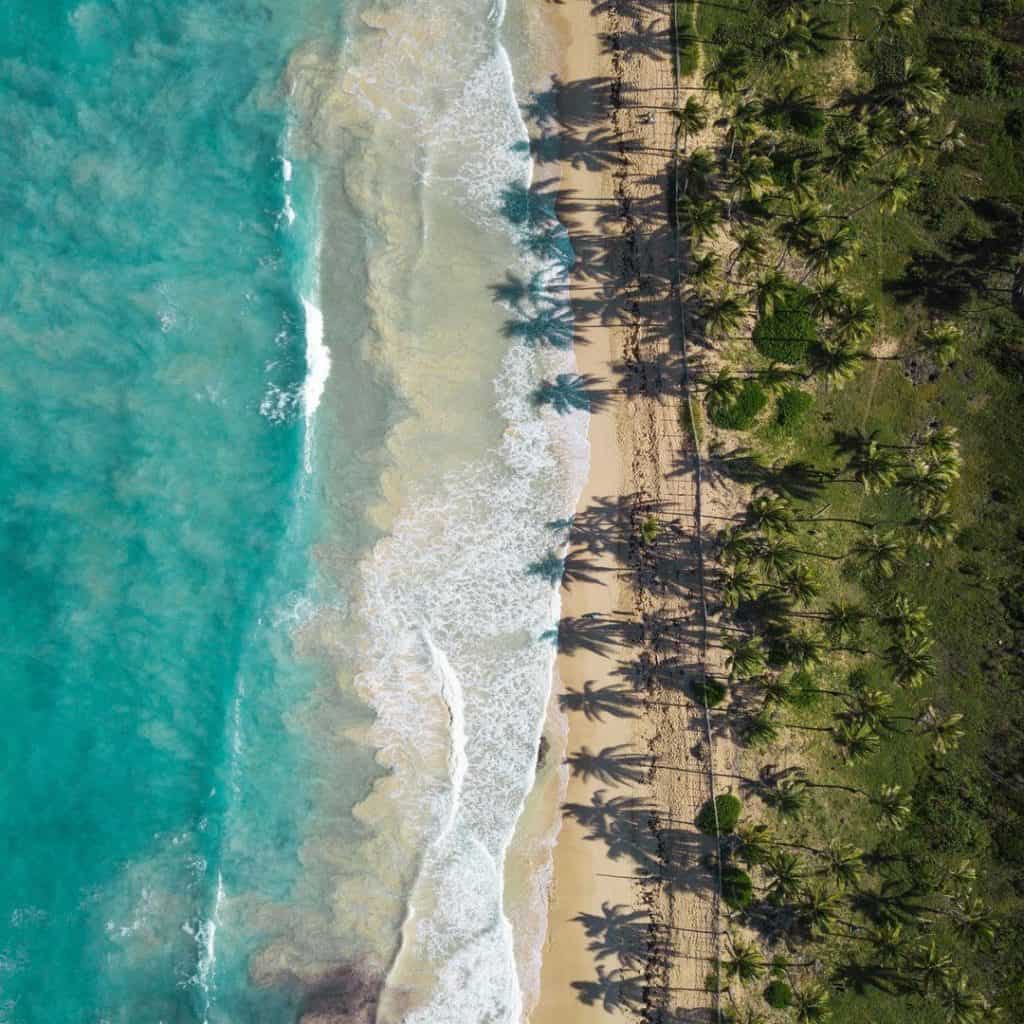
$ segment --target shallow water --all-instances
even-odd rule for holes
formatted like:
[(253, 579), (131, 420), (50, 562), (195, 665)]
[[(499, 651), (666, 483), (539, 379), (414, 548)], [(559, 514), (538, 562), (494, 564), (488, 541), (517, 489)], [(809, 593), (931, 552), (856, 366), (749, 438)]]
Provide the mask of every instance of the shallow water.
[[(334, 2), (29, 4), (8, 3), (0, 74), (6, 155), (0, 199), (8, 229), (0, 381), (4, 443), (3, 691), (8, 712), (3, 790), (8, 868), (0, 885), (0, 1021), (367, 1021), (516, 1021), (525, 979), (514, 959), (505, 855), (533, 777), (554, 652), (544, 635), (557, 613), (552, 584), (529, 569), (563, 539), (545, 524), (567, 514), (585, 462), (584, 416), (556, 417), (530, 401), (539, 380), (572, 370), (571, 353), (514, 324), (562, 315), (564, 238), (553, 228), (535, 256), (511, 192), (530, 181), (517, 99), (539, 74), (525, 8), (503, 29), (502, 12), (476, 0), (341, 9)], [(493, 286), (513, 278), (530, 292), (513, 307)]]

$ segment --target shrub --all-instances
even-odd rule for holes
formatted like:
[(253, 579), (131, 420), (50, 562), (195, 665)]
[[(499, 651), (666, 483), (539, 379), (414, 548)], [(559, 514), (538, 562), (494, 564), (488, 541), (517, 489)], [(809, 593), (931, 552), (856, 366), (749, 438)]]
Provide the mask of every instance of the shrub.
[(724, 701), (727, 691), (725, 685), (715, 680), (697, 680), (693, 682), (692, 689), (695, 699), (706, 707), (716, 707)]
[(778, 428), (787, 433), (794, 433), (803, 425), (814, 403), (813, 395), (794, 387), (784, 390), (777, 400), (775, 422)]
[(809, 291), (804, 287), (795, 286), (788, 296), (776, 304), (773, 315), (759, 318), (753, 332), (753, 342), (756, 349), (771, 360), (789, 364), (798, 363), (804, 359), (810, 346), (816, 341), (817, 334), (815, 321), (808, 308)]
[(724, 429), (739, 430), (748, 430), (768, 403), (768, 395), (757, 381), (747, 380), (738, 396), (731, 401), (722, 401), (710, 403), (708, 409), (709, 418), (717, 426)]
[(1012, 139), (1017, 142), (1024, 142), (1024, 107), (1017, 107), (1007, 112), (1004, 122), (1004, 127), (1007, 134)]
[(949, 84), (951, 92), (963, 94), (993, 92), (999, 82), (993, 63), (997, 50), (995, 44), (986, 37), (957, 32), (957, 36), (933, 35), (927, 39), (927, 62), (938, 67)]
[(753, 885), (750, 876), (740, 868), (733, 866), (728, 866), (722, 869), (722, 897), (724, 901), (730, 908), (738, 910), (745, 908), (751, 901), (753, 894)]
[(740, 816), (742, 805), (739, 799), (731, 794), (722, 794), (713, 801), (707, 801), (698, 814), (696, 820), (696, 824), (700, 831), (709, 835), (714, 835), (716, 831), (716, 807), (717, 809), (717, 827), (721, 834), (730, 834), (735, 828)]
[(766, 1002), (774, 1009), (785, 1009), (791, 1006), (793, 994), (789, 985), (785, 982), (778, 979), (771, 981), (764, 991), (764, 997)]

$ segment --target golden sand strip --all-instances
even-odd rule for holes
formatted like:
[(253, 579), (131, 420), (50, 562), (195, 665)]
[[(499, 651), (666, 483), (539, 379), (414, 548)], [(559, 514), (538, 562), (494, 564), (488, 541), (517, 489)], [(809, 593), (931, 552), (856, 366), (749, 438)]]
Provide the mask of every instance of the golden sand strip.
[[(710, 743), (704, 715), (685, 695), (684, 682), (701, 673), (703, 626), (697, 560), (699, 556), (693, 444), (681, 428), (681, 326), (673, 279), (675, 244), (668, 218), (669, 169), (676, 137), (670, 10), (630, 12), (590, 0), (569, 0), (550, 9), (565, 38), (559, 125), (563, 146), (559, 209), (579, 257), (572, 283), (578, 367), (602, 402), (593, 404), (590, 427), (591, 469), (577, 508), (563, 592), (562, 650), (557, 667), (569, 714), (567, 811), (557, 845), (539, 1002), (529, 1018), (535, 1024), (635, 1019), (659, 1007), (664, 1019), (713, 1020), (715, 1000), (703, 983), (714, 962), (720, 917), (714, 868), (707, 865), (716, 844), (696, 831), (692, 820), (713, 791), (709, 767), (733, 766), (736, 754), (725, 737)], [(702, 492), (704, 509), (720, 514), (729, 505), (728, 496)]]

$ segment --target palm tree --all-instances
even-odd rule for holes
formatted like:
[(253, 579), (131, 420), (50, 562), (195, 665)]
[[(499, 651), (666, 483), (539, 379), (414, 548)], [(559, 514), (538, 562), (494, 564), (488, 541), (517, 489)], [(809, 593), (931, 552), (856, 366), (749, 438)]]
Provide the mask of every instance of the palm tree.
[(906, 555), (906, 548), (902, 541), (890, 532), (880, 533), (874, 530), (854, 541), (849, 553), (867, 571), (875, 575), (888, 579), (893, 577)]
[(865, 938), (872, 948), (873, 954), (880, 965), (890, 965), (903, 959), (905, 955), (906, 939), (903, 933), (903, 925), (898, 923), (884, 923), (872, 927)]
[(695, 198), (709, 191), (711, 176), (715, 169), (715, 160), (710, 151), (704, 148), (697, 148), (684, 160), (685, 174), (681, 189), (682, 193), (691, 194)]
[(819, 181), (819, 173), (814, 164), (798, 158), (791, 163), (785, 189), (785, 195), (793, 201), (802, 204), (812, 204), (816, 201)]
[(756, 200), (762, 198), (774, 183), (772, 175), (772, 162), (767, 156), (752, 154), (744, 154), (733, 162), (730, 177), (730, 188), (734, 196), (739, 197), (748, 196)]
[(908, 203), (913, 197), (917, 179), (906, 167), (897, 166), (875, 182), (880, 187), (875, 200), (880, 202), (882, 209), (890, 214), (894, 213)]
[(971, 989), (966, 975), (960, 974), (954, 978), (946, 980), (937, 993), (937, 1000), (948, 1024), (980, 1024), (987, 1014), (989, 1009), (987, 1001), (979, 994)]
[(918, 165), (922, 164), (929, 150), (934, 148), (933, 131), (933, 122), (930, 117), (913, 114), (901, 114), (898, 118), (894, 118), (887, 126), (887, 133), (890, 138), (892, 149), (899, 153), (900, 163)]
[(786, 664), (804, 667), (821, 663), (826, 653), (826, 646), (819, 637), (806, 633), (788, 633), (776, 639), (773, 645), (773, 658), (779, 658)]
[(723, 99), (737, 93), (740, 81), (746, 76), (748, 69), (748, 51), (740, 46), (729, 46), (719, 51), (708, 71), (704, 74), (703, 83), (705, 88), (716, 91)]
[(753, 291), (760, 314), (765, 317), (773, 315), (777, 307), (792, 293), (793, 283), (785, 275), (778, 271), (770, 271), (757, 280), (754, 286)]
[(802, 893), (808, 877), (806, 866), (802, 858), (794, 854), (777, 850), (772, 852), (764, 865), (764, 872), (768, 882), (766, 891), (769, 901), (776, 905), (783, 905), (795, 899)]
[(875, 29), (878, 34), (886, 34), (895, 35), (910, 27), (913, 23), (915, 14), (914, 0), (891, 0), (883, 7), (874, 4), (871, 9), (877, 14), (878, 18)]
[(855, 229), (849, 224), (844, 224), (831, 235), (824, 238), (809, 252), (807, 257), (810, 270), (820, 277), (833, 277), (845, 269), (855, 256), (858, 246)]
[(934, 113), (945, 102), (946, 90), (940, 71), (908, 56), (905, 58), (901, 76), (877, 84), (871, 93), (872, 101), (879, 106), (890, 106), (909, 113), (927, 114)]
[(821, 982), (813, 980), (794, 990), (793, 998), (793, 1009), (798, 1024), (821, 1024), (829, 1019), (831, 1012), (829, 1005), (829, 991)]
[(676, 119), (683, 137), (682, 141), (683, 149), (687, 147), (690, 135), (698, 133), (704, 130), (708, 123), (708, 116), (707, 109), (696, 96), (690, 95), (681, 108), (672, 112)]
[(730, 141), (730, 146), (727, 156), (727, 160), (732, 161), (738, 143), (745, 143), (755, 139), (763, 130), (762, 122), (763, 110), (761, 101), (750, 93), (746, 92), (734, 108), (728, 119), (728, 130), (727, 135)]
[(880, 739), (872, 722), (863, 719), (855, 721), (842, 721), (833, 729), (833, 734), (836, 741), (843, 753), (845, 762), (851, 764), (877, 751), (880, 746)]
[(680, 229), (690, 240), (692, 244), (699, 244), (713, 237), (722, 221), (723, 215), (721, 204), (717, 199), (711, 198), (694, 199), (686, 194), (679, 199), (677, 206), (677, 218)]
[(954, 978), (954, 961), (951, 955), (938, 949), (933, 938), (928, 945), (917, 947), (909, 957), (910, 965), (916, 976), (919, 989), (923, 995), (927, 996), (949, 983)]
[(726, 607), (734, 610), (742, 604), (753, 600), (757, 597), (758, 591), (757, 577), (751, 572), (738, 567), (723, 576), (721, 586), (721, 594), (722, 602)]
[(956, 324), (946, 321), (934, 325), (928, 330), (919, 335), (918, 341), (920, 349), (924, 354), (931, 357), (940, 368), (947, 368), (956, 358), (958, 346), (963, 337), (962, 331)]
[(892, 451), (881, 446), (872, 438), (854, 452), (846, 467), (853, 472), (854, 479), (860, 483), (869, 495), (887, 490), (895, 484), (898, 478), (898, 460)]
[(958, 725), (964, 718), (963, 713), (953, 713), (945, 714), (937, 709), (929, 702), (917, 718), (916, 725), (922, 734), (931, 738), (933, 752), (939, 755), (943, 755), (957, 748), (964, 734), (964, 730)]
[(894, 681), (901, 686), (913, 689), (920, 687), (924, 681), (934, 671), (934, 660), (930, 650), (933, 644), (931, 638), (918, 636), (910, 638), (901, 638), (885, 649), (884, 660), (892, 672)]
[(913, 501), (920, 506), (925, 506), (932, 502), (940, 500), (946, 495), (950, 485), (950, 479), (940, 466), (923, 458), (918, 458), (913, 460), (897, 481), (897, 486), (906, 492)]
[(772, 854), (775, 845), (768, 826), (764, 824), (741, 824), (734, 834), (739, 843), (737, 854), (748, 866), (760, 865), (765, 864)]
[(813, 347), (810, 353), (810, 365), (812, 373), (820, 377), (830, 386), (837, 387), (853, 378), (859, 372), (866, 354), (847, 343), (827, 343), (823, 342)]
[(943, 155), (949, 155), (965, 148), (967, 140), (965, 134), (955, 121), (949, 123), (934, 143), (935, 148)]
[(824, 852), (824, 860), (821, 873), (832, 880), (840, 889), (855, 888), (859, 881), (864, 867), (863, 860), (864, 855), (862, 850), (835, 837), (827, 843)]
[(790, 570), (797, 560), (797, 550), (778, 536), (769, 535), (759, 544), (754, 553), (753, 558), (762, 568), (766, 576), (777, 581), (785, 578), (786, 573)]
[(713, 376), (702, 382), (706, 401), (710, 404), (728, 403), (735, 399), (742, 390), (742, 384), (739, 378), (735, 377), (726, 368), (722, 368)]
[(747, 312), (746, 306), (735, 293), (727, 291), (719, 297), (706, 305), (701, 313), (705, 326), (705, 332), (726, 335), (736, 332)]
[(726, 564), (737, 565), (751, 560), (756, 556), (757, 546), (756, 538), (746, 530), (738, 527), (733, 527), (721, 532), (718, 539), (718, 558)]
[(950, 457), (959, 459), (960, 449), (956, 427), (946, 426), (931, 430), (920, 445), (920, 449), (925, 458), (934, 461), (940, 461)]
[(873, 306), (864, 296), (853, 296), (848, 299), (834, 315), (830, 331), (831, 339), (838, 341), (858, 343), (866, 340), (871, 334), (875, 319), (875, 311)]
[(909, 598), (901, 594), (897, 594), (892, 600), (889, 610), (878, 617), (879, 624), (889, 629), (898, 636), (907, 638), (927, 634), (930, 624), (925, 606), (912, 604)]
[(704, 290), (713, 282), (717, 281), (721, 261), (717, 253), (711, 251), (701, 254), (691, 254), (685, 275), (688, 282), (698, 293)]
[(753, 499), (747, 506), (746, 514), (748, 523), (768, 536), (793, 533), (795, 527), (795, 513), (790, 502), (781, 496), (766, 494)]
[(728, 939), (728, 950), (720, 961), (726, 978), (739, 980), (744, 983), (758, 980), (764, 975), (767, 965), (758, 946), (735, 935), (730, 935)]
[(772, 715), (768, 710), (762, 708), (757, 714), (748, 718), (743, 725), (742, 730), (744, 739), (750, 746), (757, 747), (769, 746), (777, 741), (779, 737), (779, 731)]
[(838, 316), (848, 303), (850, 298), (835, 279), (818, 284), (809, 299), (809, 307), (815, 315), (833, 317)]
[(805, 563), (796, 563), (786, 573), (782, 582), (782, 586), (787, 596), (797, 604), (805, 606), (820, 592), (820, 585), (810, 566)]
[(766, 656), (761, 638), (750, 637), (730, 637), (725, 640), (723, 645), (729, 653), (726, 659), (726, 664), (732, 677), (740, 679), (750, 678), (763, 672), (766, 666)]
[(905, 826), (910, 816), (912, 808), (910, 795), (904, 793), (901, 786), (897, 784), (886, 784), (881, 787), (877, 796), (873, 801), (878, 810), (880, 824), (895, 831), (901, 831)]
[(942, 547), (952, 542), (957, 532), (956, 524), (949, 509), (948, 503), (942, 502), (929, 502), (919, 514), (910, 521), (910, 525), (914, 527), (921, 542), (926, 547)]
[(801, 894), (801, 898), (795, 909), (797, 919), (805, 930), (813, 937), (829, 934), (837, 921), (841, 900), (840, 894), (820, 886), (813, 886), (805, 889)]
[(772, 363), (766, 368), (757, 371), (757, 379), (764, 389), (773, 393), (791, 386), (795, 381), (803, 379), (803, 374), (798, 370), (776, 363)]
[(991, 913), (983, 900), (976, 896), (966, 896), (957, 903), (952, 919), (952, 924), (955, 931), (973, 945), (991, 942), (995, 935), (996, 927)]
[(782, 817), (797, 817), (805, 807), (808, 799), (807, 783), (801, 779), (783, 779), (769, 790), (764, 791), (761, 795), (762, 800)]
[(749, 269), (753, 265), (763, 262), (767, 254), (767, 245), (762, 232), (753, 228), (738, 233), (736, 237), (736, 244), (730, 258), (729, 270), (737, 266), (741, 271)]
[(839, 642), (851, 639), (856, 639), (868, 617), (866, 612), (861, 606), (849, 604), (842, 600), (830, 602), (821, 617), (822, 626), (831, 640)]
[(845, 128), (842, 134), (833, 135), (831, 142), (833, 148), (825, 157), (824, 164), (829, 174), (841, 185), (846, 185), (858, 178), (871, 162), (874, 156), (874, 148), (867, 132), (860, 124)]
[(780, 263), (784, 260), (790, 249), (794, 249), (799, 252), (805, 252), (811, 248), (819, 236), (822, 214), (820, 206), (816, 203), (800, 203), (776, 224), (775, 233), (785, 246)]
[(864, 688), (849, 696), (846, 700), (850, 721), (857, 723), (865, 723), (876, 729), (883, 726), (888, 722), (894, 701), (892, 696), (884, 691), (874, 688)]
[(792, 71), (798, 66), (801, 59), (811, 47), (811, 37), (806, 25), (793, 16), (787, 16), (774, 32), (770, 34), (763, 44), (766, 61), (781, 71)]

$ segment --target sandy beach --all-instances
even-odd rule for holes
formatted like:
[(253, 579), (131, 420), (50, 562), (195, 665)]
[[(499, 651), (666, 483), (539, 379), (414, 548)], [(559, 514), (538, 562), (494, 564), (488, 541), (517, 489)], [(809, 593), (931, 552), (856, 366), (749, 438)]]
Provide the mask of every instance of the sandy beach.
[(668, 219), (668, 171), (677, 136), (671, 110), (676, 97), (668, 10), (649, 23), (579, 0), (548, 8), (565, 39), (557, 130), (562, 144), (559, 210), (579, 257), (571, 282), (577, 363), (592, 395), (590, 475), (579, 501), (564, 578), (559, 674), (561, 706), (567, 715), (569, 778), (556, 850), (539, 1000), (529, 1019), (535, 1024), (624, 1019), (658, 1011), (714, 1016), (714, 997), (703, 986), (715, 957), (719, 912), (714, 870), (706, 865), (715, 843), (695, 830), (693, 818), (712, 792), (711, 765), (729, 765), (735, 756), (726, 740), (716, 737), (711, 750), (705, 716), (684, 691), (707, 657), (699, 589), (699, 540), (693, 443), (681, 427), (682, 327), (673, 275), (674, 242)]

